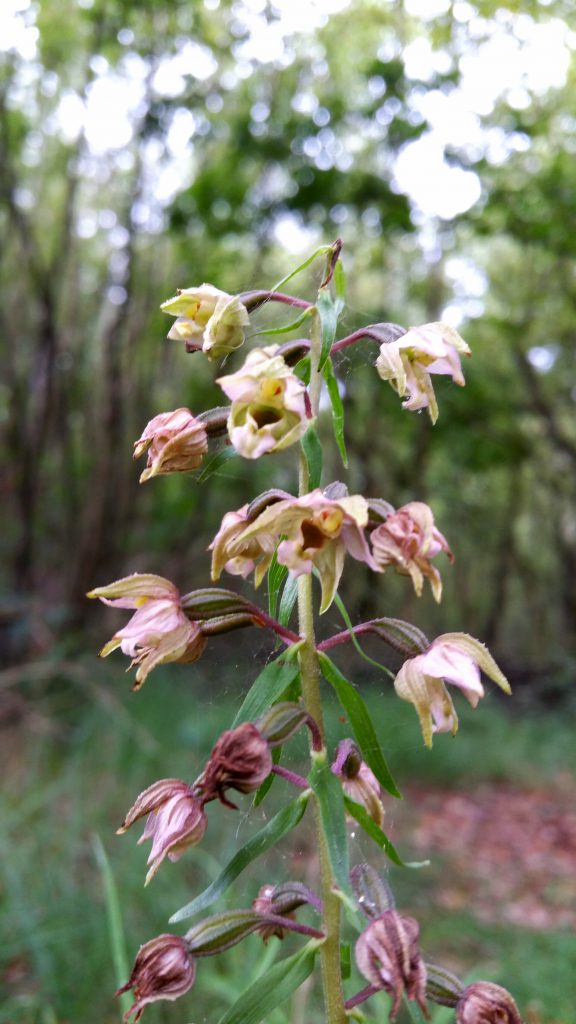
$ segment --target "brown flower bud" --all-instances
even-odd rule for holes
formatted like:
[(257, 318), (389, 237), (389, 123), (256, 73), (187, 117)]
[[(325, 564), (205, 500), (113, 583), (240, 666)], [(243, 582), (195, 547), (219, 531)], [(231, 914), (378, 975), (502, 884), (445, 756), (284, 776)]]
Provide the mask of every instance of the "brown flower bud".
[(132, 1006), (124, 1015), (125, 1022), (135, 1013), (133, 1024), (138, 1024), (146, 1004), (164, 999), (173, 1001), (188, 991), (194, 983), (196, 970), (194, 961), (191, 957), (184, 939), (170, 934), (163, 934), (141, 946), (128, 982), (116, 991), (118, 997), (132, 988), (135, 1000)]
[(470, 985), (465, 989), (456, 1006), (456, 1024), (522, 1024), (520, 1013), (514, 1000), (508, 991), (499, 985), (490, 982), (480, 981)]
[(392, 996), (391, 1020), (395, 1019), (399, 1011), (403, 993), (409, 1000), (416, 1000), (425, 1017), (429, 1016), (425, 1000), (426, 970), (418, 945), (419, 923), (411, 917), (404, 917), (394, 910), (389, 910), (372, 922), (360, 936), (356, 944), (355, 954), (358, 968), (371, 985), (384, 990)]
[(271, 772), (273, 764), (268, 743), (253, 723), (244, 723), (234, 729), (225, 731), (219, 738), (212, 751), (205, 769), (195, 784), (195, 791), (201, 794), (203, 803), (217, 798), (227, 806), (236, 807), (224, 797), (225, 789), (232, 788), (243, 793), (256, 791)]

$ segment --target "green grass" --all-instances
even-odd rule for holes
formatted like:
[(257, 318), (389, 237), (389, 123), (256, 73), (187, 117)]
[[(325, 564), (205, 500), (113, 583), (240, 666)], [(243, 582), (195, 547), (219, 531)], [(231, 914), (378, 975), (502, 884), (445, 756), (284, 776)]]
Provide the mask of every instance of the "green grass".
[[(104, 880), (94, 852), (94, 835), (100, 836), (118, 892), (129, 961), (141, 943), (167, 929), (167, 917), (208, 883), (239, 846), (289, 794), (285, 783), (277, 780), (265, 804), (249, 815), (250, 798), (241, 796), (239, 814), (213, 805), (208, 808), (209, 829), (202, 847), (187, 853), (177, 865), (166, 864), (147, 890), (142, 889), (148, 847), (136, 846), (139, 830), (117, 838), (114, 832), (138, 792), (159, 777), (194, 778), (219, 731), (228, 726), (250, 680), (250, 664), (229, 669), (235, 692), (221, 680), (222, 672), (204, 661), (198, 666), (157, 670), (140, 695), (131, 695), (117, 664), (83, 664), (74, 678), (24, 679), (19, 690), (29, 709), (24, 719), (0, 737), (8, 769), (0, 809), (3, 833), (0, 842), (0, 988), (6, 990), (0, 1020), (22, 1024), (110, 1024), (121, 1021), (119, 1007), (112, 995), (118, 983), (108, 930)], [(437, 737), (432, 753), (423, 748), (413, 708), (375, 690), (368, 699), (392, 768), (401, 786), (409, 780), (458, 787), (485, 780), (531, 784), (568, 768), (572, 758), (574, 721), (567, 716), (510, 717), (503, 702), (489, 699), (472, 715), (459, 700), (462, 728), (457, 738)], [(512, 988), (521, 1005), (538, 1010), (542, 1024), (567, 1024), (571, 1019), (570, 935), (485, 926), (463, 913), (438, 913), (422, 906), (422, 935), (431, 959), (444, 956)], [(256, 936), (222, 956), (200, 962), (194, 995), (176, 1004), (161, 1003), (147, 1011), (149, 1023), (199, 1024), (216, 1021), (258, 971), (272, 960), (276, 939), (266, 949)], [(228, 895), (228, 903), (247, 906), (265, 881), (292, 877), (307, 880), (315, 843), (307, 820), (292, 843), (246, 871)], [(403, 900), (409, 897), (415, 875), (396, 870), (393, 879)], [(328, 721), (334, 740), (348, 733), (335, 708)], [(314, 996), (306, 1008), (306, 1024), (320, 1024), (321, 1018)], [(278, 953), (283, 957), (298, 948), (302, 939), (290, 936)], [(268, 1024), (281, 1024), (289, 1018), (278, 1010)]]

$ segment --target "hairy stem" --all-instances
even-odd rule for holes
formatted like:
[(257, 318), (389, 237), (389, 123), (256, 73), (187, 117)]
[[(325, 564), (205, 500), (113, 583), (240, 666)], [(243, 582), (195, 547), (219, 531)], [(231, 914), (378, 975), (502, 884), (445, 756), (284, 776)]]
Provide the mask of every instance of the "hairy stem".
[[(323, 990), (327, 1024), (346, 1024), (347, 1019), (342, 991), (340, 963), (340, 901), (334, 893), (334, 881), (325, 837), (321, 825), (319, 812), (316, 806), (316, 822), (320, 867), (321, 896), (323, 907), (322, 926), (325, 936), (320, 953)], [(312, 576), (304, 573), (298, 580), (299, 632), (304, 641), (299, 653), (303, 700), (306, 709), (316, 722), (324, 747), (325, 737), (320, 689), (320, 669), (315, 645)], [(321, 338), (319, 318), (315, 315), (312, 322), (311, 339), (311, 364), (310, 397), (313, 414), (317, 414), (321, 387), (321, 376), (318, 370), (318, 365), (321, 348)], [(309, 482), (308, 468), (303, 452), (300, 461), (299, 495), (307, 493)]]

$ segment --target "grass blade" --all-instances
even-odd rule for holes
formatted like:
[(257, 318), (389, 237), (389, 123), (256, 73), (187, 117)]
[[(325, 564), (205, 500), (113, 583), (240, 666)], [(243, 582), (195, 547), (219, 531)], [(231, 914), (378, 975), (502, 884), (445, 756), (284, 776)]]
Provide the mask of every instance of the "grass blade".
[[(128, 979), (130, 972), (118, 892), (107, 855), (99, 834), (92, 837), (92, 845), (95, 857), (101, 876), (103, 885), (110, 945), (117, 986), (122, 986)], [(120, 997), (120, 1007), (121, 1013), (127, 1012), (132, 1003), (132, 997), (128, 992)]]

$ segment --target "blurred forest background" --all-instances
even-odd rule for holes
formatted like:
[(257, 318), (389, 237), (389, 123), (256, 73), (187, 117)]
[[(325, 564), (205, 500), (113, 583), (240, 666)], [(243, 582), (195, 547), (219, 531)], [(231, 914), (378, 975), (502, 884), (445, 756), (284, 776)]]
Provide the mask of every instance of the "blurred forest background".
[[(189, 477), (166, 477), (139, 487), (131, 446), (153, 414), (186, 404), (196, 413), (221, 401), (212, 366), (164, 338), (171, 322), (157, 308), (178, 288), (209, 282), (231, 292), (271, 286), (318, 245), (342, 236), (349, 302), (341, 333), (384, 319), (408, 325), (444, 319), (456, 325), (473, 350), (464, 391), (438, 380), (439, 423), (405, 412), (374, 370), (376, 348), (347, 349), (338, 366), (345, 399), (350, 491), (385, 497), (397, 506), (412, 498), (429, 501), (457, 559), (445, 572), (442, 608), (411, 596), (405, 580), (386, 577), (386, 606), (432, 634), (463, 629), (486, 641), (520, 695), (511, 714), (560, 713), (542, 757), (543, 778), (557, 778), (574, 718), (573, 678), (576, 661), (576, 233), (576, 18), (571, 0), (320, 0), (304, 4), (282, 0), (9, 0), (0, 13), (0, 302), (2, 467), (0, 739), (15, 786), (8, 794), (6, 844), (22, 843), (22, 867), (35, 863), (39, 842), (55, 863), (73, 835), (74, 867), (29, 885), (12, 862), (2, 885), (9, 936), (3, 975), (12, 1001), (1, 1020), (111, 1020), (106, 940), (83, 973), (88, 928), (81, 890), (94, 875), (89, 829), (109, 826), (127, 800), (98, 775), (104, 764), (128, 777), (125, 758), (147, 757), (159, 775), (179, 774), (160, 757), (161, 722), (148, 693), (135, 713), (118, 662), (97, 663), (93, 655), (118, 622), (85, 602), (85, 591), (134, 571), (157, 571), (187, 589), (208, 583), (207, 546), (225, 512), (273, 482), (293, 486), (291, 454), (253, 465), (233, 459), (204, 485)], [(495, 738), (479, 735), (469, 763), (508, 784), (538, 783), (530, 773), (541, 737), (528, 719), (518, 725), (527, 745), (501, 762), (509, 738), (486, 710)], [(374, 611), (374, 582), (357, 566), (344, 576), (342, 594), (354, 618)], [(566, 1021), (556, 978), (530, 1021)], [(196, 724), (171, 737), (182, 759), (213, 740)], [(52, 831), (34, 835), (28, 825), (55, 800)], [(453, 778), (449, 760), (426, 770), (447, 786)], [(319, 278), (304, 273), (294, 285), (312, 299)], [(343, 476), (335, 451), (328, 459), (326, 480)], [(137, 908), (129, 949), (145, 939)], [(64, 966), (78, 935), (74, 982)], [(75, 773), (77, 789), (61, 778), (64, 763)], [(165, 672), (167, 695), (183, 671)], [(169, 1006), (156, 1019), (186, 1020)], [(219, 656), (237, 658), (234, 637)], [(134, 792), (142, 788), (141, 772), (131, 767)], [(96, 813), (90, 771), (102, 798)], [(240, 679), (249, 682), (248, 655)]]

